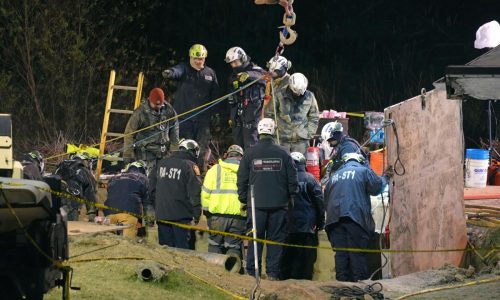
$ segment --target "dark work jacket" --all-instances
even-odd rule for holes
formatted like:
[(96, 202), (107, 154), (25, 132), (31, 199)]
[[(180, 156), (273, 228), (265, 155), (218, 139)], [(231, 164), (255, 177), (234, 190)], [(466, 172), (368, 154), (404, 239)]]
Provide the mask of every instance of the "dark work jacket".
[(371, 212), (371, 204), (370, 195), (376, 195), (382, 192), (383, 188), (387, 182), (386, 178), (377, 176), (371, 169), (355, 161), (348, 161), (331, 176), (325, 189), (325, 206), (327, 210), (326, 226), (339, 222), (340, 218), (344, 217), (348, 217), (360, 225), (363, 229), (369, 233), (373, 232), (375, 228), (374, 221)]
[(323, 201), (323, 192), (321, 187), (312, 174), (306, 172), (305, 164), (297, 164), (299, 191), (294, 198), (294, 204), (290, 216), (290, 233), (315, 233), (315, 227), (318, 231), (323, 228), (325, 221), (325, 213)]
[[(230, 105), (230, 119), (235, 120), (237, 125), (241, 126), (241, 123), (256, 125), (261, 118), (263, 105), (263, 101), (265, 94), (265, 86), (266, 84), (264, 80), (260, 80), (247, 88), (233, 95), (235, 100), (234, 104)], [(263, 76), (265, 71), (260, 67), (250, 62), (233, 69), (228, 83), (230, 87), (230, 92), (234, 91), (247, 84)], [(247, 80), (242, 83), (238, 81), (238, 74), (245, 71), (249, 76)]]
[(297, 172), (293, 161), (288, 151), (284, 147), (277, 145), (271, 137), (263, 137), (254, 146), (246, 150), (239, 167), (237, 177), (238, 197), (241, 203), (251, 205), (250, 198), (250, 186), (254, 185), (255, 208), (272, 208), (287, 207), (291, 197), (297, 194), (298, 188), (298, 183)]
[(126, 172), (128, 173), (123, 173), (115, 177), (109, 182), (107, 192), (107, 199), (104, 204), (107, 206), (121, 210), (122, 211), (108, 210), (104, 211), (105, 215), (116, 214), (124, 212), (129, 212), (138, 215), (142, 214), (144, 212), (143, 205), (145, 201), (147, 201), (149, 189), (148, 179), (146, 175), (136, 172)]
[(177, 151), (170, 156), (159, 161), (150, 176), (150, 184), (151, 188), (150, 195), (150, 199), (146, 205), (153, 205), (156, 212), (156, 218), (174, 221), (185, 219), (192, 219), (199, 220), (201, 213), (200, 193), (202, 183), (199, 174), (199, 169), (195, 162), (196, 158), (189, 151)]
[(40, 171), (40, 168), (38, 162), (32, 161), (24, 160), (22, 161), (23, 171), (23, 178), (25, 179), (43, 181), (43, 176)]
[[(169, 68), (173, 73), (171, 78), (179, 82), (175, 94), (174, 108), (178, 115), (208, 102), (217, 99), (219, 95), (219, 86), (216, 74), (214, 70), (206, 66), (199, 71), (191, 67), (189, 63), (182, 62), (170, 68)], [(216, 111), (214, 107), (203, 112), (197, 115), (192, 119), (204, 120)], [(190, 114), (181, 116), (180, 118), (184, 119), (200, 111), (198, 110)]]
[(82, 197), (89, 202), (86, 202), (87, 212), (91, 212), (95, 213), (95, 209), (94, 204), (96, 201), (97, 182), (89, 169), (87, 168), (82, 160), (77, 159), (75, 160), (66, 160), (59, 164), (55, 172), (56, 175), (60, 175), (62, 179), (67, 183), (68, 192), (78, 197)]

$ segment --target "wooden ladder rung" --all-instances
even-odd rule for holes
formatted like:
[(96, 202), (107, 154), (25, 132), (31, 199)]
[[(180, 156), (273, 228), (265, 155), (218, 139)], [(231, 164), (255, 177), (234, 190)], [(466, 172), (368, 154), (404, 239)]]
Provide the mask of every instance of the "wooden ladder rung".
[(118, 90), (130, 90), (135, 91), (137, 90), (137, 86), (127, 86), (117, 85), (113, 85), (112, 88)]
[(117, 133), (109, 132), (105, 135), (112, 137), (121, 137), (125, 135), (122, 133)]
[(109, 112), (112, 113), (128, 114), (133, 114), (134, 111), (132, 110), (116, 109), (110, 109)]

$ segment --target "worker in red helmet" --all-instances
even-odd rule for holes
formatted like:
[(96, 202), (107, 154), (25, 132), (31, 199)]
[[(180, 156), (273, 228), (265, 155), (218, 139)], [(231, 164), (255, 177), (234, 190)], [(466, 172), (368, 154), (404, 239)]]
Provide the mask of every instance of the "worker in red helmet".
[[(143, 100), (140, 106), (133, 113), (128, 122), (125, 130), (123, 159), (128, 162), (134, 160), (142, 160), (146, 162), (148, 173), (156, 164), (156, 162), (169, 154), (171, 150), (177, 149), (179, 141), (179, 127), (177, 118), (177, 114), (171, 104), (165, 101), (165, 96), (163, 90), (159, 88), (153, 88), (150, 92), (147, 100)], [(147, 128), (143, 130), (140, 129)]]

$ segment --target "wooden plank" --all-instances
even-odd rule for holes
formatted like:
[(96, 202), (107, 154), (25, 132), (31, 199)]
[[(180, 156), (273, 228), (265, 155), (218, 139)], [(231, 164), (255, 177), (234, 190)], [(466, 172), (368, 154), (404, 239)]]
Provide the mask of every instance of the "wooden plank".
[[(400, 158), (407, 170), (403, 176), (395, 176), (393, 181), (392, 214), (390, 227), (391, 249), (448, 249), (465, 248), (467, 240), (463, 198), (464, 189), (463, 164), (463, 138), (460, 101), (446, 100), (446, 92), (434, 90), (427, 93), (425, 99), (418, 96), (385, 109), (385, 117), (395, 120), (399, 140)], [(445, 252), (443, 253), (396, 253), (391, 256), (391, 267), (393, 275), (397, 276), (428, 269), (441, 267), (444, 263), (451, 263), (458, 266), (462, 258), (463, 252)], [(397, 158), (396, 141), (394, 131), (387, 128), (386, 133), (388, 144), (388, 161), (392, 166)], [(401, 166), (396, 164), (396, 170), (401, 171)]]
[(130, 227), (130, 225), (119, 226), (111, 225), (102, 225), (94, 223), (81, 221), (68, 221), (68, 235), (72, 236), (73, 235), (90, 234), (94, 233), (109, 232), (118, 230), (122, 230), (126, 228)]

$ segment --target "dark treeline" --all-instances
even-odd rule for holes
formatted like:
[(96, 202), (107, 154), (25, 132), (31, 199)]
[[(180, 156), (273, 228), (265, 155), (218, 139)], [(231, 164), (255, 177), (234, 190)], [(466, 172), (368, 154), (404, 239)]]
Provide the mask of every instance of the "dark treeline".
[[(278, 40), (277, 27), (281, 25), (283, 10), (280, 6), (256, 5), (250, 0), (144, 0), (128, 1), (0, 0), (0, 111), (13, 114), (16, 143), (25, 151), (39, 144), (52, 144), (56, 139), (87, 143), (99, 137), (110, 69), (117, 69), (117, 83), (133, 85), (139, 71), (146, 73), (144, 92), (155, 86), (162, 86), (170, 95), (175, 87), (161, 78), (160, 71), (169, 65), (186, 59), (189, 46), (194, 43), (203, 43), (210, 53), (206, 63), (217, 71), (221, 85), (225, 84), (229, 69), (223, 60), (227, 48), (237, 45), (245, 49), (255, 62), (264, 67), (266, 62), (274, 53)], [(298, 23), (293, 27), (299, 34), (297, 42), (285, 49), (284, 55), (293, 62), (292, 72), (302, 72), (309, 78), (310, 88), (317, 96), (321, 108), (331, 108), (340, 111), (357, 111), (378, 110), (418, 94), (422, 88), (432, 89), (432, 82), (443, 76), (445, 65), (465, 63), (487, 51), (473, 49), (475, 32), (480, 25), (498, 18), (499, 6), (496, 0), (470, 1), (463, 0), (379, 1), (296, 0), (294, 4)], [(465, 118), (476, 123), (465, 133), (475, 138), (485, 134), (484, 105), (478, 104), (465, 111)], [(126, 97), (117, 92), (117, 99)]]

